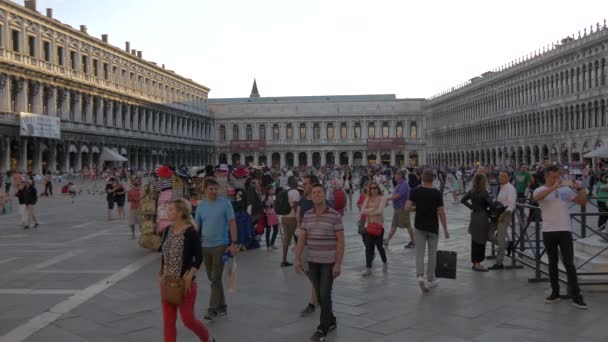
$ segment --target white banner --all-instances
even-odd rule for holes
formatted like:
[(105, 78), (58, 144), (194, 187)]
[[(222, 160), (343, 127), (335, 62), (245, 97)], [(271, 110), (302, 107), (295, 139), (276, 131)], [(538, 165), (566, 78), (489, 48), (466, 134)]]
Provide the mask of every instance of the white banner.
[(20, 135), (25, 136), (38, 137), (54, 139), (60, 139), (60, 119), (61, 118), (22, 112), (20, 114)]

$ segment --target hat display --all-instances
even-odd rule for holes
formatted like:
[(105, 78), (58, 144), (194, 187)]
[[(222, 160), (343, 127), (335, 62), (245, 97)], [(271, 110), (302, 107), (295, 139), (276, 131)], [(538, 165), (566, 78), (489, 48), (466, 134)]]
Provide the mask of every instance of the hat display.
[(228, 172), (229, 170), (228, 166), (225, 164), (221, 164), (218, 168), (217, 170), (219, 171), (223, 171)]
[(238, 178), (243, 178), (249, 176), (249, 171), (242, 166), (240, 166), (232, 172), (232, 175)]
[(157, 172), (156, 172), (159, 177), (164, 178), (168, 178), (172, 176), (173, 175), (173, 171), (167, 166), (162, 166), (158, 168)]

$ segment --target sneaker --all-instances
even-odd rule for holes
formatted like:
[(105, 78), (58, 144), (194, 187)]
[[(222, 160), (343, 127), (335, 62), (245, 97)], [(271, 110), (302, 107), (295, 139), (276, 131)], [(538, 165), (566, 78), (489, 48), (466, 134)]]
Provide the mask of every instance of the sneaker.
[(371, 268), (366, 268), (366, 270), (362, 273), (362, 277), (367, 277), (371, 276), (372, 273)]
[(300, 315), (301, 317), (305, 317), (309, 316), (315, 312), (316, 311), (316, 307), (314, 304), (310, 303), (309, 303), (305, 309), (301, 311)]
[(313, 342), (320, 342), (325, 341), (327, 334), (320, 330), (318, 330), (311, 336), (310, 341)]
[(430, 292), (429, 291), (429, 286), (427, 281), (421, 276), (420, 275), (417, 279), (417, 282), (419, 286), (423, 292), (424, 293)]
[(383, 263), (383, 272), (387, 272), (388, 270), (388, 263)]
[(33, 228), (37, 228), (39, 225), (39, 223), (35, 223), (35, 226), (34, 224)]
[(28, 226), (24, 226), (23, 229), (26, 230), (31, 228)]
[(545, 298), (545, 303), (547, 303), (549, 304), (557, 302), (561, 300), (560, 295), (561, 294), (557, 293), (553, 292), (549, 297)]
[(280, 266), (282, 267), (286, 267), (293, 266), (293, 264), (286, 261), (283, 261)]
[(211, 309), (210, 308), (204, 316), (204, 319), (209, 321), (213, 321), (213, 319), (217, 317), (217, 312), (215, 310)]
[(216, 313), (216, 317), (222, 317), (227, 315), (227, 309), (222, 309), (224, 310), (217, 310)]
[(588, 305), (584, 302), (583, 297), (580, 295), (577, 296), (572, 299), (572, 304), (578, 308), (581, 309), (588, 309)]
[(328, 328), (328, 333), (333, 331), (337, 329), (337, 322), (334, 320)]
[(410, 249), (415, 247), (415, 243), (412, 241), (411, 241), (406, 245), (403, 247), (408, 248)]
[(439, 279), (435, 279), (431, 281), (427, 281), (428, 287), (430, 289), (437, 287), (439, 284)]
[(501, 264), (496, 264), (488, 268), (490, 270), (503, 270), (504, 268), (505, 267)]

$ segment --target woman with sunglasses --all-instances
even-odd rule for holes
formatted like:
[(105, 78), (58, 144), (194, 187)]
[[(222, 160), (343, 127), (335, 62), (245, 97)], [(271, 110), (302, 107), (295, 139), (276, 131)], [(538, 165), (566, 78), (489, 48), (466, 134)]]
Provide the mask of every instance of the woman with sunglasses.
[[(383, 225), (384, 219), (383, 213), (386, 206), (386, 200), (377, 182), (370, 182), (367, 191), (367, 195), (361, 209), (361, 214), (366, 215), (366, 225), (375, 224)], [(366, 269), (362, 275), (364, 277), (370, 276), (372, 272), (371, 270), (372, 264), (375, 254), (375, 249), (377, 248), (383, 263), (383, 271), (387, 271), (387, 259), (385, 250), (382, 244), (384, 233), (384, 229), (382, 229), (380, 236), (371, 235), (367, 230), (363, 235), (363, 239), (366, 251)]]

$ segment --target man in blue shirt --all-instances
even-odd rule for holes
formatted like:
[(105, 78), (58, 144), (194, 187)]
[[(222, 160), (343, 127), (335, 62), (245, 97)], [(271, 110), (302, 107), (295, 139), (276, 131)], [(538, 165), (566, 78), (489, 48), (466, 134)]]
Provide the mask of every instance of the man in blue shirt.
[(384, 243), (387, 245), (394, 235), (397, 227), (403, 228), (407, 228), (409, 233), (410, 241), (405, 247), (408, 248), (413, 248), (415, 245), (414, 238), (414, 234), (411, 223), (409, 213), (404, 208), (409, 196), (410, 189), (407, 181), (405, 181), (406, 177), (404, 170), (400, 170), (395, 173), (395, 180), (397, 184), (394, 190), (394, 194), (388, 199), (393, 202), (394, 213), (390, 232), (388, 238)]
[[(237, 230), (234, 211), (231, 202), (222, 197), (218, 197), (219, 185), (214, 179), (207, 179), (206, 186), (206, 190), (207, 198), (200, 203), (197, 207), (195, 216), (195, 220), (201, 235), (203, 259), (208, 278), (211, 283), (211, 294), (209, 307), (205, 319), (210, 320), (219, 316), (225, 316), (227, 312), (222, 281), (222, 276), (224, 264), (223, 256), (227, 250), (233, 255), (237, 254), (239, 249), (237, 241)], [(231, 237), (229, 244), (228, 237)]]

